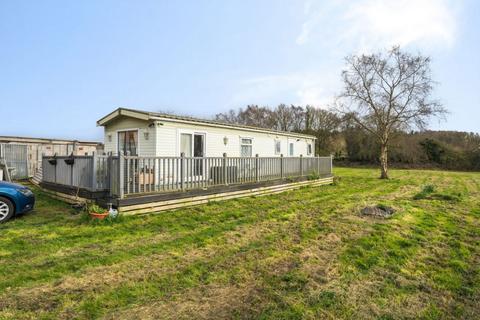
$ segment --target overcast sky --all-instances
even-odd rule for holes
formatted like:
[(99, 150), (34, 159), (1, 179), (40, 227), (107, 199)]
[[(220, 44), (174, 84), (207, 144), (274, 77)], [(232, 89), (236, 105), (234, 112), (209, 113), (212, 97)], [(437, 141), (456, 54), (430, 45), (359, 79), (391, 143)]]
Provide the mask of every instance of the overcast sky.
[(249, 104), (276, 106), (280, 103), (309, 104), (325, 108), (340, 89), (340, 74), (346, 55), (385, 49), (397, 44), (410, 51), (432, 56), (433, 76), (439, 83), (435, 94), (451, 112), (446, 122), (433, 121), (431, 128), (480, 132), (480, 1), (412, 0), (378, 1), (369, 0), (287, 1), (273, 0), (193, 1), (86, 1), (77, 1), (0, 1), (0, 135), (12, 135), (102, 140), (102, 130), (95, 126), (95, 121), (120, 106), (155, 111), (164, 110), (204, 117)]

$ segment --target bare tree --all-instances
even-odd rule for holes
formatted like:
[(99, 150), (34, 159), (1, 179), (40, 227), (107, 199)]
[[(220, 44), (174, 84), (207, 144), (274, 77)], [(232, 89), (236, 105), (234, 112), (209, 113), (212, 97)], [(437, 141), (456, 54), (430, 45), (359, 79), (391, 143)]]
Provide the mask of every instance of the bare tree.
[(293, 115), (290, 108), (284, 104), (281, 104), (277, 106), (277, 107), (274, 111), (275, 114), (275, 118), (278, 130), (287, 131), (291, 130), (293, 119)]
[(303, 107), (299, 106), (296, 106), (292, 104), (290, 107), (291, 112), (292, 116), (292, 126), (291, 131), (299, 132), (300, 131), (304, 129), (305, 112)]
[(346, 115), (361, 127), (375, 136), (380, 146), (381, 179), (388, 179), (388, 147), (391, 136), (396, 132), (412, 128), (424, 129), (430, 117), (443, 115), (447, 112), (439, 103), (431, 98), (433, 87), (435, 83), (431, 78), (430, 59), (419, 54), (415, 55), (402, 51), (399, 47), (394, 47), (387, 52), (368, 55), (354, 55), (346, 58), (346, 68), (342, 73), (344, 89), (336, 103), (336, 108), (341, 114)]
[(238, 117), (238, 113), (234, 110), (232, 109), (228, 111), (223, 113), (219, 113), (215, 115), (215, 120), (227, 123), (237, 123), (239, 122)]

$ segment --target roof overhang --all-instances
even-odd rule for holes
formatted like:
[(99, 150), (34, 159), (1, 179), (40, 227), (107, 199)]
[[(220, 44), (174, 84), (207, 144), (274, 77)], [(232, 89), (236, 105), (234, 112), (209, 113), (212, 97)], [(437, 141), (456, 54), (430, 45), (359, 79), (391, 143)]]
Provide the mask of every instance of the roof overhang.
[(271, 135), (292, 137), (304, 139), (309, 139), (316, 140), (316, 136), (292, 132), (279, 131), (273, 130), (240, 125), (221, 123), (209, 120), (198, 119), (187, 117), (177, 116), (157, 113), (131, 109), (119, 108), (97, 121), (97, 126), (105, 126), (110, 122), (120, 117), (128, 117), (148, 121), (171, 122), (205, 126), (210, 127), (224, 128), (241, 131), (265, 133)]
[(97, 121), (97, 126), (104, 126), (113, 120), (119, 117), (123, 116), (147, 121), (151, 119), (149, 113), (144, 112), (140, 111), (129, 110), (121, 108), (119, 108), (114, 111)]

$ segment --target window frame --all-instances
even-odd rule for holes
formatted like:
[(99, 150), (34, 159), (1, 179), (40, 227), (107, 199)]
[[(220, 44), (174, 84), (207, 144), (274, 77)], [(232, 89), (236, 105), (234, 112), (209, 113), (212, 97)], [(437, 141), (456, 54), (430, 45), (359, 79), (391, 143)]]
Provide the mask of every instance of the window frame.
[(140, 129), (138, 128), (129, 128), (131, 129), (126, 129), (116, 130), (116, 138), (117, 154), (121, 153), (120, 152), (120, 143), (119, 134), (123, 132), (132, 132), (136, 131), (137, 133), (137, 138), (136, 153), (138, 153), (134, 156), (140, 156)]
[(294, 157), (295, 149), (295, 143), (293, 142), (289, 142), (289, 155), (290, 157)]
[(312, 155), (313, 147), (312, 148), (312, 143), (307, 143), (307, 155)]
[(194, 152), (194, 136), (197, 135), (204, 135), (203, 148), (204, 153), (203, 157), (207, 157), (208, 155), (207, 156), (208, 135), (206, 131), (191, 130), (185, 129), (177, 129), (177, 139), (176, 154), (178, 154), (178, 156), (181, 156), (181, 138), (182, 134), (186, 134), (191, 135), (192, 142), (191, 145), (191, 153), (193, 158)]
[[(253, 137), (240, 137), (240, 146), (239, 153), (240, 157), (243, 157), (242, 152), (242, 147), (245, 146), (249, 146), (250, 148), (250, 156), (248, 157), (253, 157), (253, 144), (254, 140)], [(244, 138), (246, 140), (250, 140), (250, 143), (245, 143), (243, 142)]]
[[(277, 155), (281, 155), (281, 140), (277, 139), (275, 139), (274, 142), (274, 154)], [(279, 147), (277, 151), (277, 143)]]

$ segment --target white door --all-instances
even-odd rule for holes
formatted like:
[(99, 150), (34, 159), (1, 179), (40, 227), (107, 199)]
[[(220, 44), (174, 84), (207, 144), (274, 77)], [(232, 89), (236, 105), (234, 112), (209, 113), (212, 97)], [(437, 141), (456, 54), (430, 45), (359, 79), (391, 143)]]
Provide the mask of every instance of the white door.
[(186, 177), (196, 177), (203, 176), (205, 172), (204, 164), (205, 150), (205, 134), (196, 133), (192, 134), (188, 133), (181, 133), (180, 144), (180, 152), (184, 154), (185, 157), (190, 158), (186, 162)]

